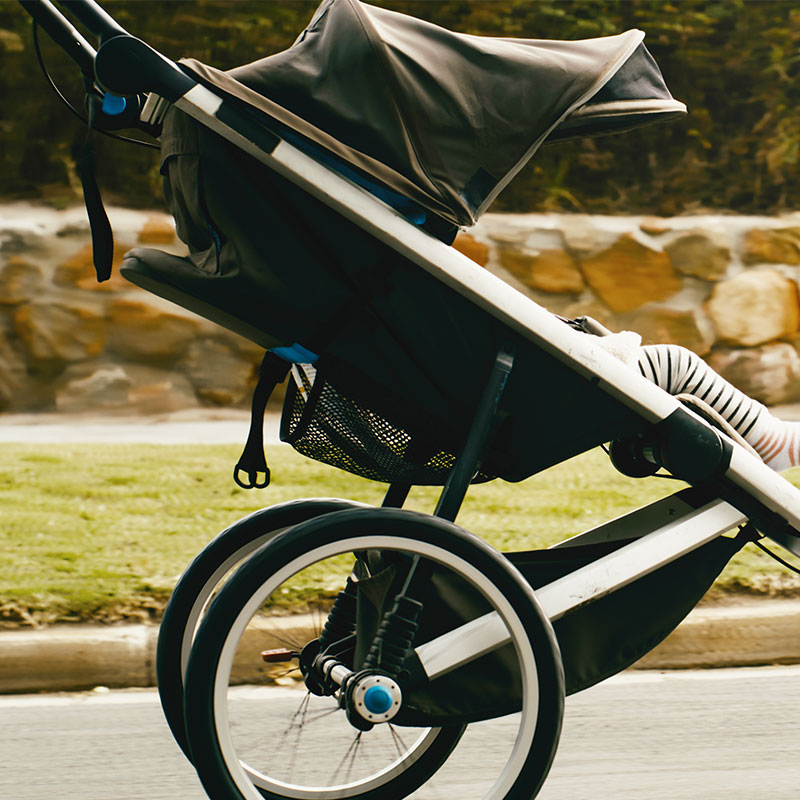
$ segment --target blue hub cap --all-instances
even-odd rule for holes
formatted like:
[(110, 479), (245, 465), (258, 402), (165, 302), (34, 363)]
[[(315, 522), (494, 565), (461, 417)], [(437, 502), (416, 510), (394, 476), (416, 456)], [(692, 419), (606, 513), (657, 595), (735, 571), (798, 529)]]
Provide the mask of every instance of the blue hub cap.
[(384, 714), (392, 707), (393, 699), (391, 692), (382, 686), (372, 686), (365, 692), (363, 700), (365, 706), (370, 713), (375, 714)]

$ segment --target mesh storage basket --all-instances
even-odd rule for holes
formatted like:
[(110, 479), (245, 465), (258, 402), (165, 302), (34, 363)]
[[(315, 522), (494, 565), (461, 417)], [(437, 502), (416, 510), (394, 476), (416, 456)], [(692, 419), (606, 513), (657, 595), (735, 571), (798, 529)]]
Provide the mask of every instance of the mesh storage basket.
[[(416, 485), (444, 485), (456, 459), (455, 448), (444, 446), (439, 432), (429, 423), (398, 424), (397, 419), (409, 417), (398, 408), (396, 400), (386, 398), (380, 404), (383, 413), (378, 413), (366, 404), (343, 394), (321, 373), (306, 365), (294, 365), (283, 408), (280, 438), (305, 456), (366, 478), (389, 483), (400, 482)], [(496, 476), (479, 472), (472, 482), (483, 482)]]

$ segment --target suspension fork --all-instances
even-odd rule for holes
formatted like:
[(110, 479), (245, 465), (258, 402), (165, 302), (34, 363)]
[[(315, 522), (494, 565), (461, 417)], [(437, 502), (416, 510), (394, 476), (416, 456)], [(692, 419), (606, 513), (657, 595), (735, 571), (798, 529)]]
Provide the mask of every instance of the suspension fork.
[[(402, 589), (395, 597), (392, 609), (384, 615), (361, 669), (355, 671), (342, 662), (328, 644), (318, 649), (312, 661), (307, 682), (311, 691), (322, 685), (329, 694), (340, 689), (340, 702), (351, 724), (362, 730), (368, 730), (376, 723), (390, 721), (402, 706), (402, 691), (398, 681), (403, 666), (411, 650), (423, 604), (411, 596), (413, 583), (424, 578), (424, 565), (416, 554), (411, 561)], [(436, 507), (435, 515), (451, 521), (455, 519), (471, 482), (480, 469), (489, 437), (496, 420), (501, 399), (514, 362), (513, 351), (506, 346), (498, 352), (463, 447), (448, 477)], [(329, 618), (333, 630), (351, 635), (355, 632), (356, 588), (349, 580), (348, 585), (338, 596)], [(406, 486), (390, 487), (383, 505), (402, 505), (408, 490)]]

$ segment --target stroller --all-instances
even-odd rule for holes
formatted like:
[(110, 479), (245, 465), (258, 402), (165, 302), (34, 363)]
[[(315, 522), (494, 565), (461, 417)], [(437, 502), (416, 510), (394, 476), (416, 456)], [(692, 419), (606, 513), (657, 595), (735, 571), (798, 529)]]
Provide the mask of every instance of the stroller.
[[(253, 403), (253, 427), (234, 477), (244, 486), (267, 485), (260, 420), (271, 390), (291, 372), (280, 436), (303, 455), (389, 485), (381, 508), (330, 498), (304, 499), (259, 510), (223, 531), (196, 557), (175, 588), (160, 629), (157, 667), (162, 705), (170, 728), (213, 800), (430, 797), (534, 798), (546, 777), (558, 744), (565, 695), (587, 688), (629, 666), (667, 636), (697, 603), (727, 562), (748, 540), (763, 535), (800, 555), (800, 493), (737, 442), (598, 346), (596, 323), (558, 319), (450, 246), (459, 227), (471, 225), (542, 143), (621, 131), (681, 116), (686, 107), (672, 98), (638, 31), (578, 42), (490, 39), (459, 34), (356, 0), (325, 0), (291, 49), (225, 73), (189, 59), (176, 65), (124, 30), (92, 0), (64, 0), (61, 7), (99, 39), (97, 51), (48, 0), (19, 0), (87, 75), (91, 125), (102, 128), (137, 127), (160, 139), (168, 202), (191, 255), (184, 258), (144, 248), (129, 252), (121, 271), (132, 282), (245, 336), (267, 349)], [(543, 551), (502, 554), (453, 522), (471, 483), (499, 478), (515, 482), (609, 441), (613, 466), (634, 478), (666, 471), (689, 487)], [(90, 177), (85, 179), (99, 278), (109, 275), (110, 233)], [(432, 515), (401, 508), (414, 484), (443, 487)], [(308, 614), (289, 613), (311, 595)], [(481, 773), (461, 773), (465, 759)], [(429, 794), (438, 779), (447, 794)]]

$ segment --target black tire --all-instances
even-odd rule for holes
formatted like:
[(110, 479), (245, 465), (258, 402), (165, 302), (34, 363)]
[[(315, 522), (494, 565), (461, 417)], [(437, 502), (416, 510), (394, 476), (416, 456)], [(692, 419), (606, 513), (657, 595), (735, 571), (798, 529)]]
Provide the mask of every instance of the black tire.
[[(338, 512), (299, 525), (272, 540), (242, 566), (213, 601), (197, 633), (189, 661), (184, 698), (188, 738), (198, 774), (209, 796), (217, 800), (323, 800), (399, 800), (417, 789), (441, 768), (461, 734), (446, 728), (430, 729), (420, 737), (421, 756), (413, 747), (391, 759), (389, 765), (367, 766), (367, 775), (343, 782), (338, 776), (341, 765), (323, 783), (314, 772), (339, 741), (347, 759), (354, 744), (345, 751), (348, 734), (359, 747), (372, 732), (358, 736), (335, 707), (316, 724), (326, 726), (325, 736), (307, 750), (294, 743), (291, 751), (307, 760), (298, 783), (294, 773), (274, 751), (307, 711), (301, 707), (285, 727), (278, 723), (279, 701), (266, 690), (254, 690), (252, 696), (229, 689), (229, 681), (240, 640), (264, 600), (293, 575), (336, 554), (377, 549), (384, 553), (393, 549), (437, 562), (479, 591), (502, 618), (513, 643), (522, 687), (522, 712), (511, 717), (517, 729), (497, 771), (487, 791), (476, 781), (473, 788), (486, 800), (531, 800), (538, 792), (552, 764), (560, 732), (564, 698), (563, 671), (554, 634), (529, 585), (507, 560), (484, 542), (447, 521), (414, 512), (382, 508)], [(251, 749), (274, 759), (268, 767), (249, 759)], [(256, 731), (239, 722), (243, 719), (256, 725)], [(278, 734), (268, 732), (269, 726), (276, 727)], [(453, 796), (449, 785), (444, 796)], [(435, 615), (436, 608), (422, 611)]]
[(366, 507), (362, 504), (338, 499), (318, 498), (293, 501), (259, 510), (237, 521), (217, 535), (193, 560), (178, 582), (169, 600), (160, 626), (156, 657), (157, 684), (163, 712), (173, 736), (186, 756), (190, 758), (185, 732), (183, 708), (184, 675), (195, 632), (209, 601), (226, 576), (269, 540), (290, 527), (322, 515), (343, 510)]

